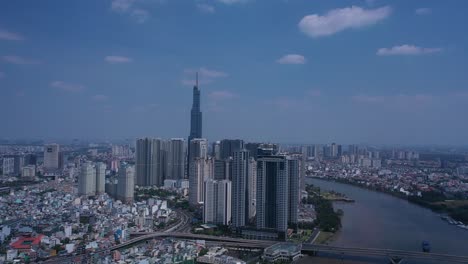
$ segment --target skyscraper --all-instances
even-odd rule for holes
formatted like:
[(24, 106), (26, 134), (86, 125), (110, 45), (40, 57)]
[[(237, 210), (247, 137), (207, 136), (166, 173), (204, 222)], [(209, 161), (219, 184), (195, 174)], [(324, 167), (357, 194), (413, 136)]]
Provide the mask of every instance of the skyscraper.
[(145, 139), (137, 139), (136, 146), (136, 181), (137, 185), (142, 186), (162, 186), (164, 179), (164, 171), (163, 152), (162, 147), (163, 141), (160, 139), (143, 138)]
[(264, 156), (258, 158), (257, 165), (257, 198), (256, 202), (257, 208), (256, 216), (257, 222), (257, 228), (262, 229), (268, 229), (275, 230), (283, 240), (286, 236), (286, 232), (288, 227), (288, 223), (297, 223), (297, 212), (299, 200), (299, 180), (300, 164), (298, 158), (286, 156)]
[(93, 163), (88, 161), (83, 164), (82, 164), (80, 173), (78, 179), (78, 195), (92, 196), (95, 195), (96, 191), (96, 170), (93, 164)]
[(241, 150), (244, 148), (244, 144), (243, 140), (237, 139), (225, 139), (220, 141), (220, 158), (221, 160), (225, 160), (234, 155), (233, 154), (233, 153)]
[(60, 148), (58, 144), (49, 144), (44, 146), (44, 169), (49, 170), (57, 170), (59, 167), (59, 154)]
[(216, 159), (216, 160), (220, 160), (221, 158), (220, 145), (220, 141), (217, 141), (212, 144), (212, 157)]
[(252, 219), (256, 214), (256, 200), (257, 170), (257, 164), (256, 160), (252, 157), (250, 157), (249, 162), (249, 175), (247, 190), (248, 188), (249, 198), (249, 216), (248, 214), (249, 219)]
[(232, 225), (236, 228), (243, 227), (248, 223), (249, 211), (249, 194), (248, 190), (249, 172), (249, 151), (245, 150), (233, 152), (232, 169)]
[(227, 180), (216, 181), (216, 180), (209, 179), (205, 181), (204, 196), (204, 202), (203, 219), (205, 223), (211, 223), (215, 224), (228, 225), (231, 220), (231, 182)]
[(293, 225), (297, 224), (298, 220), (298, 209), (300, 201), (300, 185), (304, 179), (303, 180), (302, 174), (302, 170), (301, 165), (305, 163), (302, 156), (296, 155), (298, 156), (290, 156), (286, 158), (288, 171), (288, 196), (289, 194), (288, 203), (288, 223)]
[(208, 143), (206, 139), (200, 138), (193, 138), (189, 143), (189, 147), (190, 151), (189, 155), (191, 159), (188, 161), (194, 160), (197, 158), (207, 158), (208, 156)]
[(196, 73), (196, 82), (193, 88), (193, 100), (191, 112), (191, 116), (190, 133), (188, 139), (188, 143), (187, 158), (188, 162), (187, 171), (187, 176), (189, 175), (190, 169), (190, 160), (192, 160), (190, 148), (191, 148), (190, 143), (192, 139), (198, 138), (202, 138), (202, 114), (200, 106), (200, 91), (198, 85), (198, 73)]
[(184, 179), (185, 159), (185, 140), (181, 138), (172, 138), (167, 145), (168, 150), (167, 151), (167, 169), (166, 178), (173, 180), (180, 180)]
[(123, 163), (122, 163), (119, 169), (117, 188), (117, 199), (121, 200), (122, 202), (129, 203), (133, 202), (134, 198), (134, 187), (135, 171), (133, 166)]
[(213, 179), (213, 160), (201, 157), (199, 157), (194, 160), (190, 162), (189, 193), (189, 202), (191, 206), (196, 206), (203, 202), (204, 194), (204, 182), (209, 179)]
[(98, 162), (95, 167), (96, 169), (96, 193), (99, 194), (103, 194), (105, 191), (105, 180), (106, 164), (102, 163), (103, 162)]

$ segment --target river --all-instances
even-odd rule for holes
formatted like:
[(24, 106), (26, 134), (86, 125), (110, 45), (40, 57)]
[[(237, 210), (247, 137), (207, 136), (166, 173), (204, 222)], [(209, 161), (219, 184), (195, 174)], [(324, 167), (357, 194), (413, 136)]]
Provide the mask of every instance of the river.
[[(377, 192), (346, 184), (316, 179), (307, 178), (305, 183), (311, 183), (325, 190), (332, 190), (342, 193), (355, 200), (355, 203), (348, 203), (338, 202), (334, 203), (335, 210), (341, 208), (344, 212), (342, 219), (342, 228), (330, 245), (349, 247), (383, 248), (416, 251), (421, 251), (421, 244), (425, 239), (431, 243), (431, 252), (436, 253), (460, 255), (468, 255), (468, 231), (447, 223), (437, 214), (428, 209), (412, 204), (405, 200), (397, 198), (387, 194)], [(407, 261), (403, 263), (419, 263)]]

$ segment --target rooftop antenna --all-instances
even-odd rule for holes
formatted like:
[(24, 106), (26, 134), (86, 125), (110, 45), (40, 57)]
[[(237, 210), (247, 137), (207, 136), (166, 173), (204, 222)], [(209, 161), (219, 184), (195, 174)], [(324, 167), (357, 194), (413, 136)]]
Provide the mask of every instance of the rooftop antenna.
[(196, 73), (196, 87), (198, 87), (198, 70)]

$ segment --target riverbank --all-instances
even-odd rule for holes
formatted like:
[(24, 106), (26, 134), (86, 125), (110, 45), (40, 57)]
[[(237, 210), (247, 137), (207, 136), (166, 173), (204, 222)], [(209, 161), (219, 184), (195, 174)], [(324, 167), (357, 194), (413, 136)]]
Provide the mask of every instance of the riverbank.
[[(343, 210), (344, 215), (341, 219), (342, 226), (340, 230), (328, 244), (331, 246), (344, 247), (381, 248), (410, 251), (421, 251), (421, 241), (429, 241), (433, 252), (441, 254), (466, 255), (466, 241), (468, 241), (468, 231), (447, 223), (441, 217), (430, 210), (390, 195), (357, 187), (353, 185), (309, 178), (304, 182), (319, 187), (323, 190), (334, 190), (354, 199), (356, 203), (334, 203), (334, 208)], [(384, 261), (375, 261), (369, 263), (388, 264)], [(419, 264), (427, 264), (427, 262), (411, 262)]]
[[(308, 177), (308, 178), (340, 183), (347, 184), (368, 190), (387, 194), (400, 199), (405, 200), (411, 203), (431, 210), (436, 213), (448, 215), (452, 218), (463, 223), (463, 224), (468, 225), (468, 206), (465, 205), (468, 204), (468, 201), (464, 200), (460, 200), (455, 203), (461, 205), (461, 207), (454, 207), (452, 202), (452, 206), (447, 206), (448, 202), (454, 200), (448, 200), (441, 194), (436, 194), (440, 197), (432, 197), (425, 200), (425, 198), (416, 196), (408, 196), (404, 194), (397, 192), (392, 191), (382, 188), (378, 188), (370, 186), (349, 180), (344, 179), (340, 179), (319, 177)], [(428, 193), (432, 196), (437, 196), (432, 193)]]

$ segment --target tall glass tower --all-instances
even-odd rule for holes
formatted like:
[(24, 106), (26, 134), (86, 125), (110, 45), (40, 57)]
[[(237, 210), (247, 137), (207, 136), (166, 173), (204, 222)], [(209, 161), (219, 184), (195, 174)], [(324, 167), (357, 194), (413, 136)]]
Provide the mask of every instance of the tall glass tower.
[(200, 109), (200, 91), (198, 87), (198, 72), (196, 75), (196, 83), (194, 87), (193, 88), (193, 102), (191, 112), (191, 127), (190, 129), (189, 144), (191, 139), (198, 138), (202, 138), (202, 113)]
[(196, 83), (193, 89), (193, 102), (191, 112), (191, 119), (190, 134), (188, 138), (187, 161), (187, 170), (186, 174), (189, 178), (190, 168), (190, 163), (192, 160), (190, 149), (191, 139), (202, 138), (202, 113), (200, 107), (200, 91), (198, 87), (198, 71), (196, 74)]

